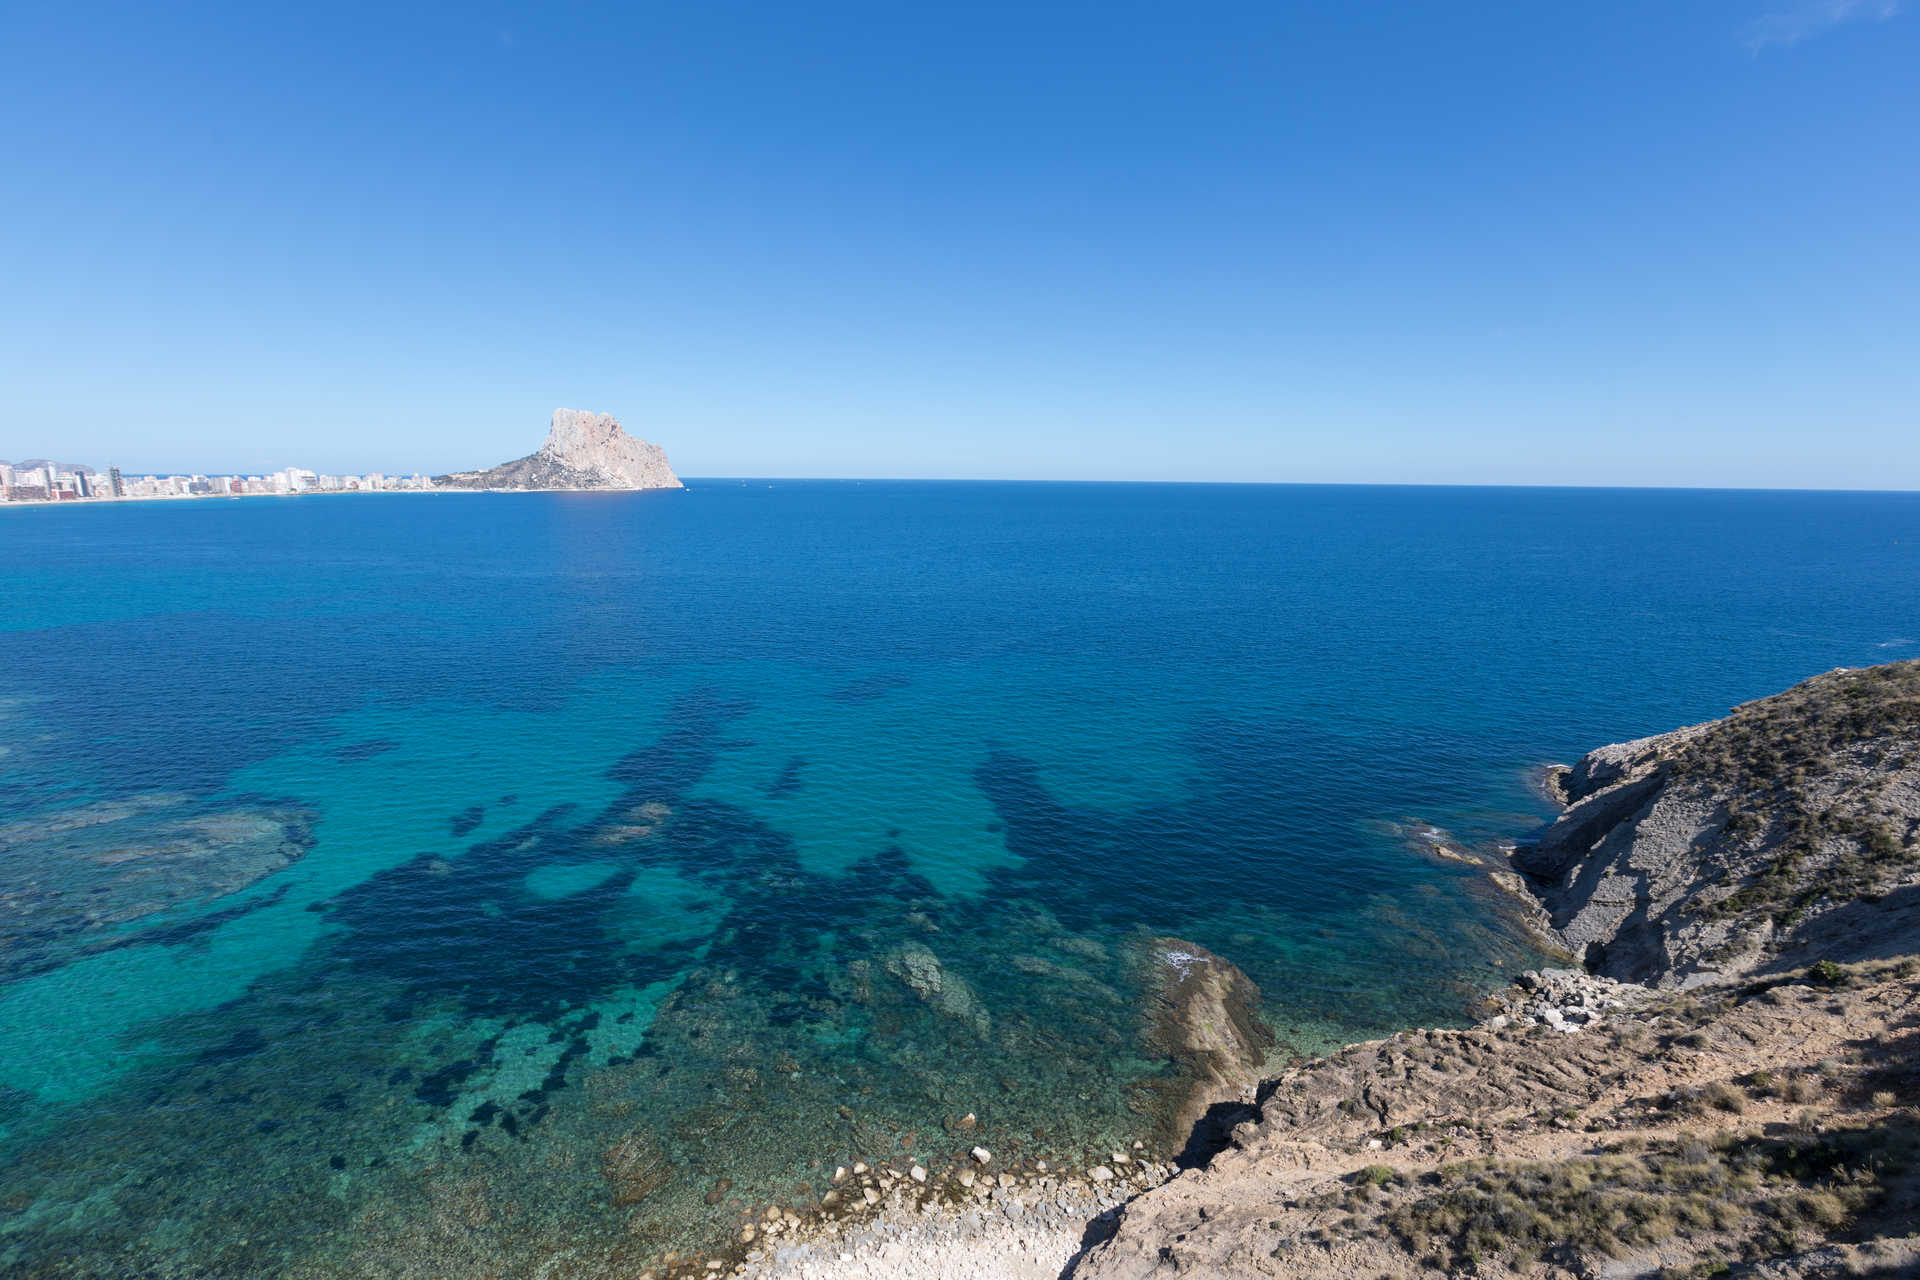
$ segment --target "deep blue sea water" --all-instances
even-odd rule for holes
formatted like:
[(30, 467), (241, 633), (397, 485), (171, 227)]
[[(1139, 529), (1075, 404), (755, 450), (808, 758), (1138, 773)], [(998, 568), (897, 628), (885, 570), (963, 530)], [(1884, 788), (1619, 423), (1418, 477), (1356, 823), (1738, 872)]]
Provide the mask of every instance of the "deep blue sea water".
[[(1480, 873), (1424, 853), (1423, 824), (1487, 845), (1522, 834), (1545, 814), (1524, 780), (1535, 764), (1710, 716), (1823, 670), (1920, 654), (1920, 495), (1307, 487), (695, 481), (683, 494), (389, 495), (0, 509), (0, 1272), (57, 1275), (619, 1275), (732, 1230), (743, 1208), (814, 1202), (833, 1163), (972, 1144), (1074, 1163), (1137, 1137), (1164, 1145), (1170, 1067), (1141, 1041), (1142, 974), (1160, 937), (1194, 940), (1241, 965), (1262, 987), (1286, 1052), (1449, 1021), (1536, 956)], [(932, 996), (906, 980), (929, 952), (946, 978)], [(962, 1142), (943, 1126), (970, 1111), (982, 1125)]]

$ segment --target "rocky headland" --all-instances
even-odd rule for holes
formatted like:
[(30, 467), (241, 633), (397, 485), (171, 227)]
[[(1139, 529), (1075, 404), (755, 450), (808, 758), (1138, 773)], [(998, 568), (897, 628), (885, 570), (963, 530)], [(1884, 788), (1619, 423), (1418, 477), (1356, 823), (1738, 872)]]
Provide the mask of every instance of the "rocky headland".
[(667, 1272), (801, 1278), (839, 1276), (1118, 1279), (1182, 1276), (1792, 1277), (1920, 1274), (1920, 661), (1824, 675), (1711, 723), (1597, 750), (1547, 779), (1565, 806), (1559, 818), (1511, 854), (1548, 940), (1582, 965), (1530, 972), (1491, 999), (1471, 1029), (1416, 1029), (1258, 1077), (1268, 1039), (1250, 983), (1225, 961), (1172, 938), (1152, 940), (1166, 971), (1144, 1013), (1143, 1037), (1185, 1064), (1187, 1137), (1069, 1170), (977, 1152), (942, 1163), (839, 1172), (858, 1199), (814, 1222), (778, 1216), (725, 1258), (675, 1260)]
[(1597, 973), (1663, 987), (1703, 985), (1825, 961), (1845, 962), (1912, 954), (1920, 932), (1920, 661), (1823, 674), (1779, 695), (1744, 704), (1723, 720), (1599, 749), (1548, 778), (1568, 808), (1537, 840), (1517, 851), (1514, 862), (1536, 887), (1558, 941)]
[(432, 478), (435, 487), (486, 490), (638, 490), (683, 488), (660, 447), (629, 435), (612, 416), (562, 408), (554, 410), (546, 443), (534, 454), (485, 470), (453, 473)]

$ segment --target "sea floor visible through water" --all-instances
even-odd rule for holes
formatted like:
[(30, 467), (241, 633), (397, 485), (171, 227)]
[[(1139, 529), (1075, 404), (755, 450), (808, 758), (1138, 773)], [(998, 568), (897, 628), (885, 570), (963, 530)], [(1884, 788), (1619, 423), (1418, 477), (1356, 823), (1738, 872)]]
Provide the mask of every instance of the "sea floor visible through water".
[[(1920, 572), (1895, 538), (1920, 534), (1916, 503), (1840, 503), (1760, 565), (1725, 550), (1726, 520), (1779, 537), (1773, 495), (1679, 496), (1648, 514), (1577, 495), (1107, 486), (736, 486), (706, 481), (685, 493), (0, 512), (0, 590), (32, 605), (0, 623), (0, 1269), (20, 1275), (624, 1275), (737, 1237), (744, 1214), (819, 1206), (836, 1163), (949, 1159), (974, 1145), (1070, 1168), (1139, 1142), (1170, 1155), (1183, 1069), (1142, 1037), (1159, 938), (1188, 938), (1237, 963), (1262, 986), (1281, 1057), (1469, 1016), (1474, 997), (1540, 959), (1500, 892), (1475, 868), (1431, 856), (1423, 825), (1490, 846), (1543, 818), (1524, 771), (1546, 758), (1708, 714), (1814, 668), (1896, 653)], [(1650, 521), (1670, 540), (1695, 535), (1739, 589), (1653, 571), (1621, 527)], [(1869, 555), (1886, 595), (1850, 595), (1836, 565)], [(1559, 573), (1568, 541), (1611, 548), (1570, 588)], [(1651, 674), (1623, 683), (1580, 661), (1630, 651)]]

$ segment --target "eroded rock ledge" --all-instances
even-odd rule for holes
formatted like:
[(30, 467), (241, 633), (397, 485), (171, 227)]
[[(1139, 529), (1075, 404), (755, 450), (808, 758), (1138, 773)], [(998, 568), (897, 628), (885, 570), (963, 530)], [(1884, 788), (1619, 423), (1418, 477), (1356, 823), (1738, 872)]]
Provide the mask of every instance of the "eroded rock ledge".
[(1920, 660), (1824, 674), (1779, 695), (1743, 705), (1723, 720), (1595, 750), (1565, 773), (1566, 812), (1514, 858), (1547, 908), (1561, 944), (1595, 971), (1624, 980), (1683, 987), (1794, 968), (1822, 958), (1848, 962), (1920, 951)]
[(1259, 1085), (1259, 1106), (1212, 1161), (1130, 1200), (1111, 1234), (1068, 1269), (1079, 1280), (1183, 1276), (1820, 1276), (1920, 1274), (1920, 839), (1920, 661), (1824, 675), (1709, 724), (1599, 749), (1547, 779), (1566, 811), (1513, 859), (1548, 912), (1557, 939), (1592, 969), (1537, 971), (1492, 1001), (1489, 1019), (1470, 1031), (1411, 1031), (1287, 1071)]

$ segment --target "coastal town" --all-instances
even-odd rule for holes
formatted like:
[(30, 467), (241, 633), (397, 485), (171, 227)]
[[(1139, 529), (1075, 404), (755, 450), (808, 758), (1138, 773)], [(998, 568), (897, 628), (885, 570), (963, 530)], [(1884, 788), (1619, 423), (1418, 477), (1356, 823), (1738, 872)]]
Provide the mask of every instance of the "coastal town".
[(492, 468), (439, 475), (323, 474), (294, 466), (267, 474), (125, 474), (119, 467), (100, 468), (39, 458), (16, 462), (0, 461), (0, 503), (48, 503), (398, 491), (497, 490), (615, 491), (683, 488), (660, 446), (630, 436), (612, 415), (558, 408), (551, 415), (547, 439), (536, 452)]
[(10, 464), (0, 461), (0, 502), (17, 503), (77, 502), (132, 500), (386, 491), (421, 491), (434, 489), (432, 480), (423, 474), (391, 475), (375, 472), (359, 475), (330, 475), (292, 466), (272, 473), (248, 475), (164, 474), (124, 474), (117, 466), (102, 470), (85, 465), (37, 459)]

